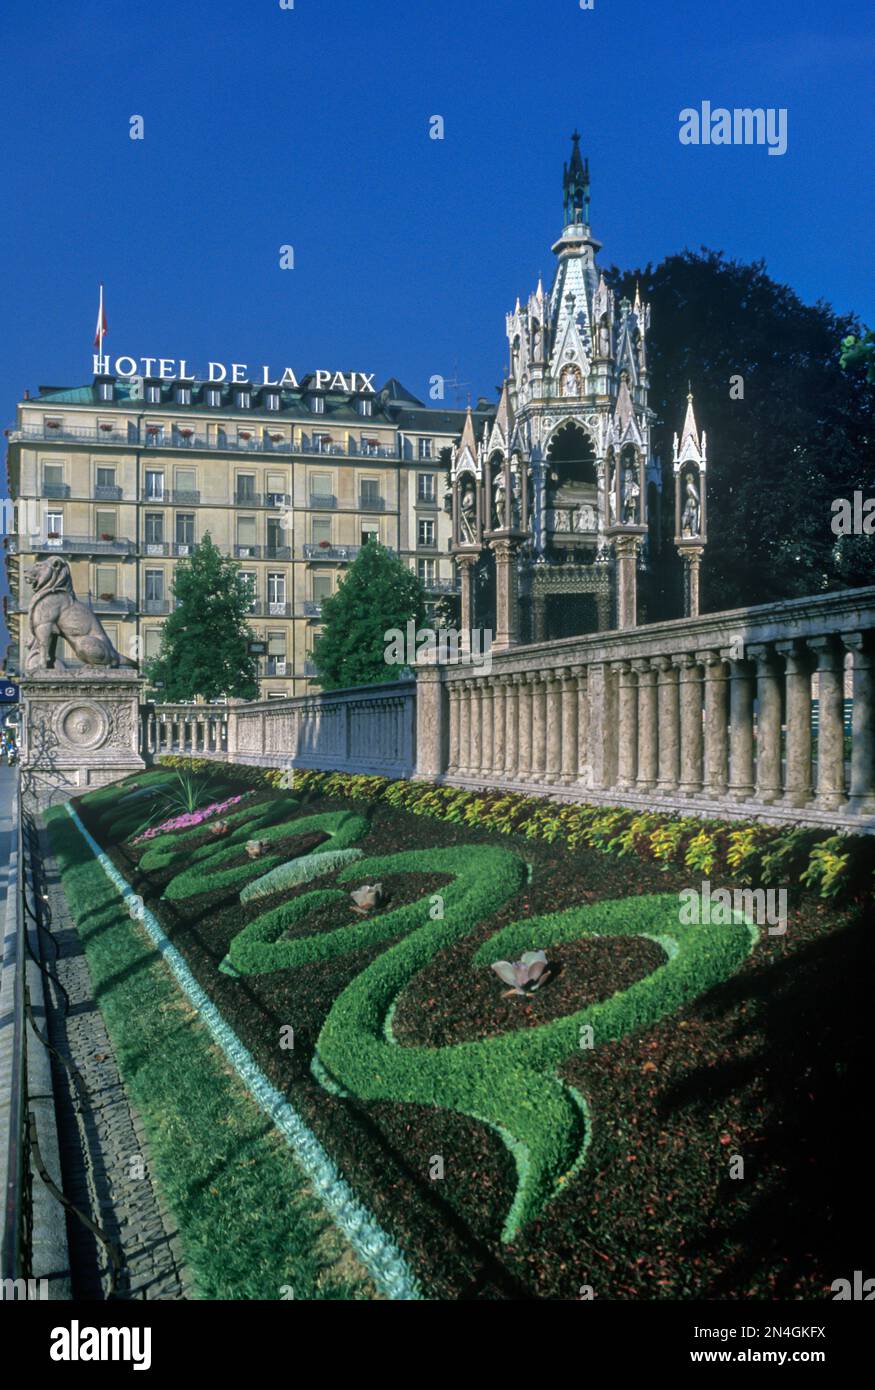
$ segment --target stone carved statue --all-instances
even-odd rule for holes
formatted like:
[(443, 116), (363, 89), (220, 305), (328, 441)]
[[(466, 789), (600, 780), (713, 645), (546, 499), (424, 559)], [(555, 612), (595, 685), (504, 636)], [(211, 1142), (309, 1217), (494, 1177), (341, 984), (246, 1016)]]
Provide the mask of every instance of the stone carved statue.
[(683, 536), (694, 537), (700, 535), (700, 498), (693, 472), (688, 472), (685, 477), (685, 489), (686, 497), (681, 520), (681, 532)]
[(579, 533), (591, 532), (597, 530), (597, 517), (595, 508), (591, 505), (580, 503), (574, 514), (574, 530)]
[(628, 465), (624, 468), (622, 501), (623, 509), (623, 524), (638, 524), (638, 505), (640, 494), (640, 487), (636, 475), (637, 467)]
[(503, 529), (506, 525), (506, 489), (503, 465), (495, 474), (493, 500), (493, 525), (495, 529)]
[(59, 555), (37, 561), (24, 575), (34, 592), (27, 611), (31, 633), (25, 659), (25, 671), (50, 670), (56, 667), (55, 655), (58, 639), (62, 636), (71, 647), (77, 659), (86, 666), (115, 668), (124, 667), (137, 668), (136, 662), (121, 655), (115, 648), (92, 609), (75, 598), (69, 564)]
[(519, 467), (515, 462), (511, 462), (511, 523), (513, 528), (517, 529), (521, 526), (522, 494), (521, 480)]
[(476, 531), (476, 496), (473, 482), (469, 480), (462, 485), (459, 513), (460, 537), (463, 543), (476, 544), (477, 540)]

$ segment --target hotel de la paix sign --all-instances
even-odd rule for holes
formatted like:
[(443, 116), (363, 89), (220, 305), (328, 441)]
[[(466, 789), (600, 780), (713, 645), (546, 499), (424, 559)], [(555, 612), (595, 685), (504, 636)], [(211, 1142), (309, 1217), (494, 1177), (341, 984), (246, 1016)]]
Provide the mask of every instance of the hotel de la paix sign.
[[(139, 359), (123, 355), (114, 359), (107, 354), (95, 353), (93, 357), (93, 372), (95, 376), (112, 375), (122, 379), (141, 377), (150, 379), (183, 382), (205, 381), (211, 383), (248, 384), (269, 387), (298, 389), (299, 382), (292, 368), (287, 367), (277, 376), (271, 375), (271, 369), (267, 364), (251, 369), (248, 364), (212, 362), (208, 363), (208, 375), (200, 378), (189, 372), (186, 359), (145, 358)], [(314, 391), (354, 393), (374, 393), (374, 373), (316, 370), (303, 378)]]

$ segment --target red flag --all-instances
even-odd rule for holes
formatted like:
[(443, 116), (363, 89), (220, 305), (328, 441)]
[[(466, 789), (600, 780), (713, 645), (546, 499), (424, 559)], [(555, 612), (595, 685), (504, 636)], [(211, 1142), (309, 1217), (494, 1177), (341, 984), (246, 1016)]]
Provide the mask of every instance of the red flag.
[(102, 282), (100, 286), (99, 306), (96, 331), (93, 345), (100, 350), (108, 327), (104, 304), (104, 287)]

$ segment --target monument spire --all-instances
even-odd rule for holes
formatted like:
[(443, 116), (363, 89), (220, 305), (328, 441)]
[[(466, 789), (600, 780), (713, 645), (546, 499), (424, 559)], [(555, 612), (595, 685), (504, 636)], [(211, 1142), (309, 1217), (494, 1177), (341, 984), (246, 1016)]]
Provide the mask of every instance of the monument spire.
[(580, 136), (576, 129), (572, 135), (572, 151), (570, 161), (563, 166), (563, 183), (565, 226), (576, 224), (589, 225), (590, 182), (589, 178), (588, 159), (584, 160), (581, 156), (579, 146)]

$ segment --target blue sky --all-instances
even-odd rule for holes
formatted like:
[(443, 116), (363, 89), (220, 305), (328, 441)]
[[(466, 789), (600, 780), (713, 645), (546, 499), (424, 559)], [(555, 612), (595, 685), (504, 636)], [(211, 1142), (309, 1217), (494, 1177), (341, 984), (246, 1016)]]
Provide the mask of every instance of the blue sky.
[[(0, 382), (6, 426), (25, 386), (81, 383), (88, 378), (99, 279), (106, 281), (110, 352), (210, 360), (353, 369), (397, 376), (419, 394), (435, 372), (460, 379), (473, 394), (492, 393), (505, 363), (504, 313), (552, 270), (551, 242), (561, 229), (561, 169), (575, 124), (592, 167), (592, 224), (604, 244), (601, 262), (631, 265), (703, 243), (744, 259), (763, 257), (770, 273), (800, 293), (875, 320), (871, 251), (875, 210), (871, 76), (875, 54), (875, 10), (794, 0), (652, 3), (600, 0), (587, 12), (574, 0), (518, 0), (405, 4), (392, 0), (298, 0), (289, 12), (275, 0), (155, 0), (137, 7), (83, 0), (34, 7), (7, 0), (2, 21), (2, 244), (5, 331), (0, 339)], [(683, 147), (678, 141), (679, 111), (707, 99), (714, 105), (787, 107), (790, 148), (779, 158), (760, 147)], [(294, 246), (295, 270), (278, 269), (282, 244)], [(429, 116), (445, 120), (445, 140), (429, 140)], [(129, 119), (144, 116), (145, 140), (129, 140)]]

